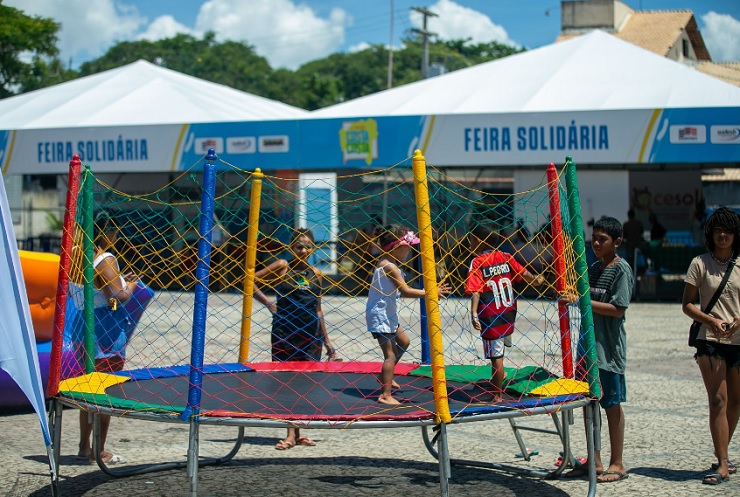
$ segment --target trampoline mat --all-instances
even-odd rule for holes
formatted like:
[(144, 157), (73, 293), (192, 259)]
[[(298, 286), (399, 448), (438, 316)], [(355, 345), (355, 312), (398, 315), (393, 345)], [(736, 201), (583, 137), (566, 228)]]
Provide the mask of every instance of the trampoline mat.
[[(200, 415), (219, 417), (227, 416), (286, 420), (290, 421), (311, 420), (341, 421), (354, 420), (414, 420), (433, 419), (435, 410), (432, 377), (409, 374), (394, 376), (400, 387), (393, 395), (403, 404), (390, 406), (376, 402), (381, 390), (375, 374), (329, 371), (267, 371), (244, 370), (203, 374)], [(144, 379), (130, 379), (107, 387), (104, 394), (77, 392), (62, 392), (65, 395), (104, 407), (179, 413), (185, 411), (188, 395), (189, 379), (187, 375), (180, 374)], [(447, 381), (448, 403), (453, 416), (520, 410), (563, 403), (582, 398), (582, 394), (551, 397), (505, 397), (505, 401), (497, 404), (486, 403), (483, 389), (475, 383)]]

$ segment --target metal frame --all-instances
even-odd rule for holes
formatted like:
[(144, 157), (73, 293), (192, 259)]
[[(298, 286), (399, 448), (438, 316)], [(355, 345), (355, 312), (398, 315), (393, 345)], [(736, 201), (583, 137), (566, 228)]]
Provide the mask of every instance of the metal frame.
[[(484, 468), (549, 479), (557, 479), (567, 467), (573, 467), (574, 460), (570, 448), (570, 426), (573, 422), (573, 410), (583, 407), (588, 455), (589, 485), (588, 497), (595, 496), (596, 482), (594, 452), (600, 446), (598, 402), (588, 399), (580, 399), (562, 404), (538, 407), (530, 409), (454, 417), (449, 425), (508, 419), (526, 461), (530, 459), (518, 430), (533, 431), (558, 435), (563, 447), (562, 464), (552, 471), (524, 468), (506, 464), (452, 458), (449, 451), (447, 423), (437, 423), (435, 418), (400, 421), (370, 421), (360, 420), (343, 422), (311, 420), (310, 425), (312, 429), (368, 429), (414, 427), (421, 427), (423, 441), (430, 454), (439, 462), (440, 497), (449, 497), (449, 480), (452, 476), (452, 465)], [(182, 424), (183, 420), (176, 414), (156, 414), (108, 408), (59, 397), (52, 399), (49, 417), (53, 440), (55, 462), (59, 464), (63, 405), (93, 412), (93, 446), (99, 468), (110, 477), (118, 478), (186, 467), (190, 484), (189, 497), (198, 497), (198, 468), (226, 463), (235, 457), (241, 447), (245, 427), (308, 427), (298, 422), (229, 417), (191, 419), (186, 461), (157, 463), (135, 468), (114, 470), (101, 461), (99, 450), (100, 415), (123, 416), (140, 420)], [(234, 426), (238, 428), (237, 442), (224, 457), (202, 460), (199, 456), (199, 430), (201, 425)], [(515, 423), (515, 418), (547, 413), (553, 420), (555, 428), (551, 430), (521, 426)], [(437, 433), (430, 439), (429, 426)]]

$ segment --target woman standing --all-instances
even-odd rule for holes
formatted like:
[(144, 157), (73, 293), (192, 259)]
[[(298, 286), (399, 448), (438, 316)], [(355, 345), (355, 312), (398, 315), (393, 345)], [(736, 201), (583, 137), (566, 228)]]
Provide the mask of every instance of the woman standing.
[[(709, 422), (717, 463), (711, 467), (716, 471), (703, 477), (703, 484), (717, 485), (728, 479), (730, 474), (736, 472), (736, 466), (729, 461), (728, 448), (740, 416), (740, 271), (733, 268), (740, 249), (740, 215), (728, 208), (722, 206), (710, 216), (704, 227), (704, 243), (709, 251), (693, 259), (686, 275), (682, 307), (685, 314), (701, 324), (695, 345), (696, 349), (695, 359), (699, 366), (708, 396), (709, 408)], [(730, 271), (729, 279), (709, 311), (705, 312), (710, 301), (720, 287), (726, 272)], [(694, 304), (699, 296), (701, 308)]]
[[(314, 238), (311, 230), (301, 229), (296, 231), (290, 245), (293, 258), (290, 262), (284, 259), (278, 259), (263, 269), (255, 273), (255, 279), (276, 279), (275, 293), (277, 298), (274, 303), (254, 285), (254, 298), (267, 307), (273, 315), (272, 328), (272, 361), (321, 361), (322, 347), (326, 347), (328, 358), (333, 361), (336, 357), (336, 352), (327, 335), (321, 303), (321, 296), (323, 292), (323, 282), (320, 272), (308, 263), (308, 259), (314, 248)], [(305, 436), (301, 436), (298, 428), (288, 428), (286, 438), (278, 442), (275, 448), (279, 450), (289, 449), (297, 445), (314, 446), (316, 442)]]
[[(133, 328), (128, 312), (123, 304), (133, 296), (138, 284), (138, 278), (134, 273), (121, 274), (115, 254), (111, 253), (117, 240), (118, 230), (116, 224), (109, 214), (103, 211), (96, 216), (94, 223), (94, 272), (95, 360), (95, 372), (109, 373), (122, 370), (125, 362), (125, 350)], [(91, 435), (93, 427), (88, 414), (83, 409), (80, 413), (80, 436), (78, 457), (87, 458), (92, 465), (95, 461), (95, 453), (91, 445)], [(104, 449), (110, 422), (110, 415), (100, 414), (100, 437), (99, 452), (103, 463), (108, 464), (124, 463), (124, 458)], [(70, 285), (70, 290), (78, 308), (84, 307), (84, 298), (81, 286)], [(84, 333), (83, 317), (81, 312), (75, 317), (81, 321), (71, 327), (79, 333)], [(81, 338), (77, 336), (76, 341), (81, 342)]]

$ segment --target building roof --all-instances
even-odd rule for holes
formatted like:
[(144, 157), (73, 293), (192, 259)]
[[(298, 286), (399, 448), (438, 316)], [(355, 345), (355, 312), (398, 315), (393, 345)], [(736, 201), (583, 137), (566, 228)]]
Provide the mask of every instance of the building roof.
[(695, 53), (698, 60), (703, 61), (711, 59), (702, 38), (692, 11), (688, 10), (677, 10), (673, 11), (651, 11), (635, 12), (631, 14), (624, 26), (615, 36), (651, 51), (659, 55), (666, 56), (680, 38), (682, 32), (685, 31), (690, 39)]
[(64, 83), (0, 100), (0, 129), (7, 130), (169, 124), (187, 124), (207, 122), (242, 121), (301, 118), (309, 114), (306, 110), (203, 80), (140, 60), (134, 63)]
[(740, 62), (714, 63), (716, 62), (702, 62), (697, 66), (696, 70), (720, 79), (728, 83), (736, 86), (740, 86)]
[[(651, 51), (662, 56), (666, 56), (679, 39), (681, 34), (684, 30), (691, 41), (697, 59), (701, 61), (707, 61), (711, 59), (691, 10), (667, 10), (663, 11), (635, 11), (628, 16), (627, 21), (612, 34), (617, 37)], [(563, 41), (581, 35), (584, 31), (562, 33), (555, 41)]]

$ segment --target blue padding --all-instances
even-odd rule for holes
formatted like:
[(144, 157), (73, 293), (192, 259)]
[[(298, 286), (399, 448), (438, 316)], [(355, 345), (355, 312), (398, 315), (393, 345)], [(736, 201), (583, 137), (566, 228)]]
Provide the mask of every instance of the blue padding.
[[(112, 374), (128, 377), (133, 380), (147, 380), (157, 378), (164, 378), (189, 375), (190, 371), (190, 365), (180, 365), (160, 368), (148, 368), (126, 371), (119, 371)], [(204, 365), (203, 370), (203, 374), (231, 373), (235, 372), (254, 371), (249, 367), (240, 363), (228, 363), (224, 364), (218, 364)]]
[(36, 342), (37, 353), (51, 353), (52, 346), (52, 342), (50, 341), (44, 341), (42, 342)]
[(507, 402), (506, 404), (496, 405), (467, 406), (461, 410), (449, 410), (453, 417), (459, 414), (466, 415), (485, 414), (517, 410), (522, 410), (545, 406), (557, 405), (585, 398), (580, 394), (567, 395), (552, 397), (529, 397), (519, 402)]

